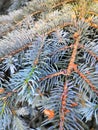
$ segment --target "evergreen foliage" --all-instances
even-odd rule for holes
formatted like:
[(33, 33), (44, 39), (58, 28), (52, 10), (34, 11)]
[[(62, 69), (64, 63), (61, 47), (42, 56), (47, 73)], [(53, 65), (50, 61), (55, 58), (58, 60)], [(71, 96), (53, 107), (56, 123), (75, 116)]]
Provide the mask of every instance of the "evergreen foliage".
[(5, 14), (0, 15), (0, 130), (67, 130), (92, 130), (90, 129), (98, 130), (98, 0), (19, 0), (10, 0), (9, 6), (5, 10)]

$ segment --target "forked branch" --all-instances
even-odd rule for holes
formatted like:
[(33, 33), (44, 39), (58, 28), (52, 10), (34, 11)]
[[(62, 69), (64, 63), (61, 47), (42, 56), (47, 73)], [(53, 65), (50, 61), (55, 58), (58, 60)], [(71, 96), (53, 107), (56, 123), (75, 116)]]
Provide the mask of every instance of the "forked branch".
[(78, 32), (77, 31), (74, 35), (74, 37), (76, 41), (75, 41), (73, 50), (70, 61), (68, 67), (67, 71), (67, 75), (70, 75), (74, 67), (74, 63), (76, 58), (78, 46), (79, 44), (79, 40), (80, 40)]

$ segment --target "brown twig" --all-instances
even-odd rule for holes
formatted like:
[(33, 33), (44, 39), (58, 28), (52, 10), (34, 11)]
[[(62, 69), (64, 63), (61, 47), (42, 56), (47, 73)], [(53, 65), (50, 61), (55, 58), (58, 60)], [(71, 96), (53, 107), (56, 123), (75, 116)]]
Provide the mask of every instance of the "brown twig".
[(33, 44), (31, 43), (29, 43), (16, 50), (12, 52), (11, 52), (3, 57), (1, 59), (0, 57), (0, 61), (1, 61), (8, 57), (16, 54), (26, 49)]
[(66, 26), (71, 26), (73, 24), (69, 22), (69, 23), (66, 22), (61, 24), (56, 26), (50, 30), (47, 30), (49, 31), (44, 33), (45, 35), (49, 35), (54, 32), (58, 29), (60, 28), (60, 29), (65, 27)]
[(62, 92), (61, 98), (61, 102), (62, 106), (61, 104), (60, 115), (60, 121), (59, 130), (64, 130), (64, 122), (66, 114), (70, 112), (68, 109), (66, 109), (67, 95), (68, 91), (67, 84), (65, 81), (64, 87), (63, 94)]
[(63, 5), (64, 4), (72, 2), (75, 2), (77, 0), (65, 0), (53, 6), (52, 9), (54, 9), (58, 7)]
[(41, 78), (40, 81), (46, 80), (46, 79), (55, 77), (61, 75), (66, 75), (66, 70), (62, 70), (64, 71), (57, 72), (52, 74), (50, 74), (46, 76)]
[(75, 46), (71, 44), (70, 46), (65, 46), (59, 49), (54, 52), (49, 54), (49, 56), (54, 55), (59, 52), (65, 50), (69, 49), (74, 47)]
[(77, 65), (75, 65), (74, 68), (75, 72), (79, 74), (79, 75), (90, 87), (98, 96), (98, 90), (91, 82), (83, 73), (78, 70)]
[(73, 50), (70, 61), (68, 67), (67, 71), (67, 75), (70, 75), (72, 70), (73, 70), (74, 64), (76, 58), (78, 46), (79, 44), (79, 38), (80, 40), (79, 35), (77, 32), (74, 34), (74, 37), (76, 41), (75, 41)]
[(98, 56), (93, 52), (92, 51), (87, 49), (85, 46), (81, 45), (79, 45), (79, 48), (81, 48), (85, 50), (87, 52), (97, 60), (98, 60)]

